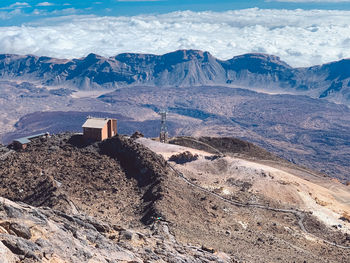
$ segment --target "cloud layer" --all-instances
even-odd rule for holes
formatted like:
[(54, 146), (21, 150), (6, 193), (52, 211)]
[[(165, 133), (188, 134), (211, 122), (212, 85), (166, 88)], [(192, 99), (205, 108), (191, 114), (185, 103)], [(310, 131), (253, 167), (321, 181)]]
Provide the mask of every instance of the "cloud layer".
[(199, 49), (208, 51), (218, 58), (227, 59), (240, 54), (252, 52), (259, 52), (277, 55), (282, 59), (293, 66), (306, 66), (324, 63), (350, 57), (350, 11), (310, 10), (273, 10), (248, 9), (244, 10), (221, 12), (194, 12), (188, 11), (171, 13), (160, 15), (143, 15), (128, 17), (71, 16), (41, 21), (37, 24), (7, 27), (0, 27), (0, 53), (33, 54), (65, 58), (82, 57), (91, 52), (106, 56), (111, 56), (124, 52), (135, 52), (161, 54), (179, 49)]

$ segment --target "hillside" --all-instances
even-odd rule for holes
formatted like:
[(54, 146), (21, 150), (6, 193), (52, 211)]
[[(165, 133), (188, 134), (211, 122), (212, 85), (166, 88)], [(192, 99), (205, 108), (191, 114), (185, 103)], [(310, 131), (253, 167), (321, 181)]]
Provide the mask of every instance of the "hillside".
[(346, 59), (318, 66), (306, 68), (293, 68), (275, 56), (264, 54), (246, 54), (224, 61), (215, 58), (210, 53), (197, 50), (179, 50), (167, 54), (161, 55), (126, 53), (107, 58), (94, 54), (90, 54), (86, 57), (72, 60), (41, 57), (31, 55), (23, 56), (6, 54), (0, 56), (0, 77), (5, 80), (35, 81), (45, 86), (69, 87), (75, 89), (98, 89), (105, 88), (109, 89), (127, 86), (143, 85), (150, 86), (177, 86), (186, 87), (206, 85), (234, 85), (269, 92), (304, 94), (316, 98), (322, 98), (341, 103), (349, 104), (350, 96), (349, 87), (350, 74), (349, 70), (350, 60)]
[[(211, 138), (199, 139), (221, 151), (225, 150), (225, 156), (211, 153), (203, 148), (199, 150), (178, 145), (162, 144), (145, 138), (133, 140), (123, 136), (117, 136), (104, 142), (87, 145), (82, 141), (80, 135), (66, 133), (36, 140), (24, 150), (12, 153), (0, 162), (0, 195), (13, 201), (1, 198), (0, 215), (0, 250), (10, 259), (26, 262), (80, 262), (88, 260), (102, 262), (208, 262), (304, 262), (348, 262), (350, 257), (349, 238), (350, 223), (340, 217), (350, 212), (350, 208), (346, 201), (350, 196), (350, 191), (346, 186), (288, 163), (258, 147), (240, 140)], [(169, 157), (187, 150), (199, 156), (197, 160), (181, 164), (167, 161)], [(64, 239), (69, 240), (67, 246), (74, 249), (63, 249)], [(217, 145), (231, 145), (225, 149)]]
[(110, 116), (118, 119), (118, 131), (122, 134), (132, 134), (136, 129), (149, 137), (156, 137), (159, 133), (159, 110), (168, 108), (168, 131), (173, 136), (204, 136), (235, 137), (252, 142), (285, 159), (343, 180), (349, 180), (350, 150), (349, 144), (350, 139), (348, 131), (350, 127), (350, 110), (346, 105), (331, 103), (325, 100), (312, 99), (305, 96), (285, 95), (274, 95), (242, 89), (219, 86), (205, 86), (186, 88), (174, 87), (170, 88), (146, 87), (136, 87), (124, 89), (119, 89), (113, 92), (107, 91), (91, 95), (83, 92), (75, 92), (71, 95), (54, 95), (52, 90), (43, 89), (23, 83), (19, 84), (11, 82), (0, 83), (0, 107), (4, 110), (0, 111), (0, 142), (9, 143), (14, 139), (42, 132), (58, 133), (66, 131), (81, 131), (81, 126), (87, 116), (105, 117)]

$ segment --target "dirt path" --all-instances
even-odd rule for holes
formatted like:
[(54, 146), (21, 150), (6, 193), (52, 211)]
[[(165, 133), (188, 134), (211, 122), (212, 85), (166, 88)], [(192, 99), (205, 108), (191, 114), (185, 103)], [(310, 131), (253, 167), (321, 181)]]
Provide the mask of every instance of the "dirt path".
[[(304, 220), (306, 216), (306, 212), (304, 211), (292, 209), (286, 209), (278, 208), (256, 203), (244, 203), (236, 201), (231, 200), (224, 197), (199, 185), (192, 182), (184, 176), (184, 174), (179, 171), (172, 165), (168, 163), (170, 167), (175, 173), (181, 179), (191, 186), (216, 197), (232, 205), (243, 207), (251, 207), (256, 208), (273, 211), (275, 212), (288, 213), (294, 214), (298, 219), (298, 224), (301, 230), (311, 236), (323, 242), (336, 247), (344, 249), (350, 249), (350, 246), (343, 246), (316, 236), (313, 234), (307, 231), (304, 224)], [(224, 154), (214, 147), (194, 139), (188, 139), (196, 143), (204, 144), (214, 150), (222, 156), (224, 156)]]
[(224, 197), (218, 194), (198, 185), (193, 183), (188, 179), (172, 165), (170, 163), (169, 165), (174, 172), (184, 181), (188, 184), (200, 190), (216, 197), (226, 202), (236, 206), (245, 207), (252, 207), (276, 212), (289, 213), (293, 214), (299, 218), (298, 223), (298, 224), (302, 231), (313, 237), (330, 245), (335, 246), (339, 248), (346, 249), (350, 249), (350, 247), (348, 246), (343, 246), (318, 237), (307, 231), (305, 227), (303, 222), (306, 216), (305, 212), (303, 211), (296, 210), (292, 209), (283, 209), (279, 208), (271, 207), (265, 205), (253, 203), (243, 203), (236, 201), (231, 200)]

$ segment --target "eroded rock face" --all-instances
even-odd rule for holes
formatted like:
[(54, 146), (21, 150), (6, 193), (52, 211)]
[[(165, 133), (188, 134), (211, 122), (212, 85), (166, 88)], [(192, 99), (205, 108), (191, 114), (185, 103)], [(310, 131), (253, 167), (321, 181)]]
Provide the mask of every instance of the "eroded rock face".
[(20, 203), (13, 202), (0, 196), (0, 261), (5, 263), (20, 262), (125, 262), (141, 263), (148, 260), (152, 262), (203, 262), (230, 262), (228, 256), (222, 253), (216, 255), (212, 252), (203, 250), (198, 247), (181, 246), (168, 231), (167, 223), (159, 221), (153, 224), (151, 228), (135, 230), (129, 230), (116, 225), (109, 225), (96, 219), (83, 214), (75, 215), (70, 215), (48, 208), (36, 208)]
[[(80, 217), (72, 217), (61, 212), (55, 211), (48, 208), (44, 209), (35, 208), (24, 204), (18, 204), (7, 199), (0, 198), (0, 224), (2, 227), (0, 238), (5, 257), (8, 262), (13, 262), (10, 260), (25, 260), (25, 262), (38, 262), (55, 260), (59, 262), (86, 262), (89, 260), (94, 260), (100, 262), (110, 262), (110, 260), (137, 260), (137, 257), (131, 253), (120, 248), (117, 244), (113, 244), (108, 238), (101, 234), (102, 228), (96, 229), (88, 218)], [(96, 225), (103, 225), (102, 223)]]

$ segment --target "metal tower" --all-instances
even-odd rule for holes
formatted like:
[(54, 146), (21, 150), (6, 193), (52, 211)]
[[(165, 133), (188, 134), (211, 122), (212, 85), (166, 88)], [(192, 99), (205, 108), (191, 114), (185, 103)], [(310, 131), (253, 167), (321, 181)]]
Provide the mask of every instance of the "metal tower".
[(167, 142), (168, 136), (168, 132), (166, 124), (166, 120), (167, 112), (165, 111), (160, 111), (159, 113), (161, 116), (161, 123), (160, 134), (159, 136), (160, 142), (164, 143)]

